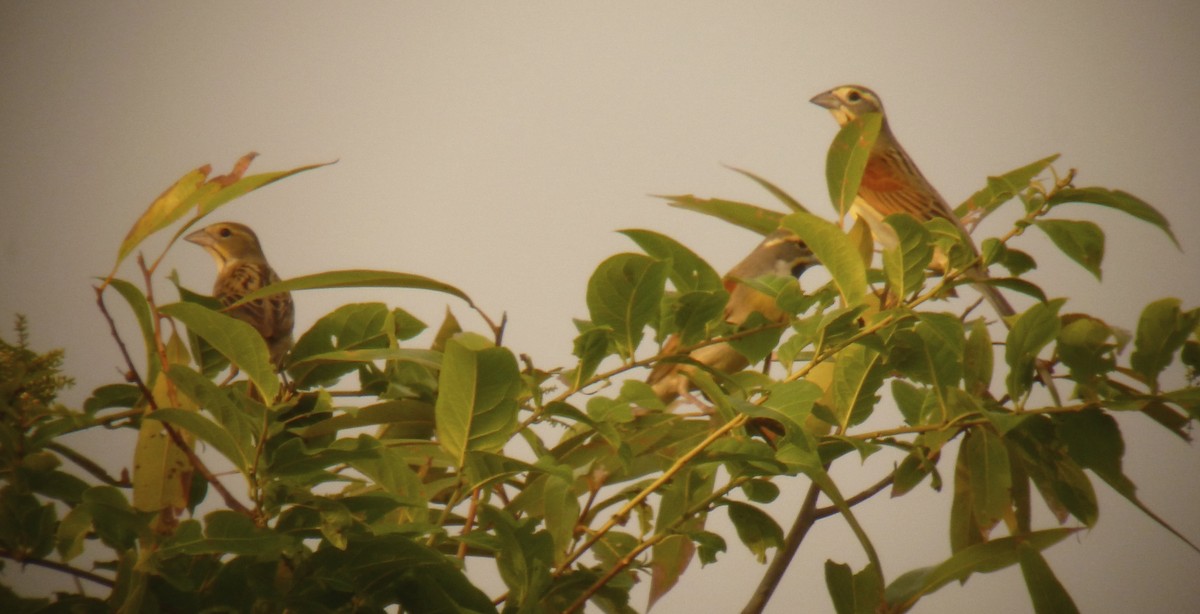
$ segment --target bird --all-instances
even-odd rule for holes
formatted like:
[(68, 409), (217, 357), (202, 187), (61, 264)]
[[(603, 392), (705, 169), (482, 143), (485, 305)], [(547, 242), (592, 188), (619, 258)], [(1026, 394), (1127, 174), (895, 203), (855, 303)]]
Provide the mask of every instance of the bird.
[[(770, 322), (781, 323), (787, 320), (788, 314), (778, 307), (774, 299), (742, 282), (771, 274), (799, 277), (807, 268), (818, 263), (807, 245), (793, 233), (785, 229), (779, 229), (767, 235), (757, 247), (723, 277), (723, 284), (729, 295), (724, 312), (725, 321), (734, 326), (742, 325), (752, 313), (759, 312)], [(646, 380), (660, 401), (667, 404), (688, 393), (691, 383), (688, 375), (696, 366), (681, 363), (659, 361), (652, 369)], [(691, 360), (713, 370), (725, 373), (735, 373), (749, 366), (748, 360), (728, 343), (722, 342), (695, 349), (688, 354)], [(664, 353), (670, 353), (679, 347), (680, 341), (677, 335), (672, 335), (664, 344)]]
[[(978, 256), (979, 252), (962, 221), (920, 170), (892, 132), (881, 98), (869, 88), (853, 84), (839, 86), (814, 96), (810, 102), (828, 110), (841, 127), (868, 113), (879, 113), (882, 121), (878, 136), (869, 155), (851, 212), (866, 222), (876, 241), (885, 247), (893, 247), (900, 242), (892, 227), (883, 221), (886, 216), (897, 213), (907, 213), (922, 222), (941, 217), (956, 225), (969, 248)], [(987, 284), (988, 272), (977, 260), (975, 264), (963, 272), (999, 315), (1005, 326), (1011, 327), (1010, 319), (1017, 312), (995, 286)], [(1048, 367), (1034, 362), (1038, 375), (1057, 404), (1061, 405)], [(942, 273), (947, 272), (948, 258), (940, 249), (936, 251), (929, 268)]]
[[(199, 245), (211, 255), (217, 264), (218, 272), (213, 289), (214, 296), (226, 309), (251, 292), (281, 280), (268, 263), (258, 238), (248, 226), (233, 222), (218, 222), (184, 236), (186, 241)], [(294, 304), (290, 293), (282, 292), (250, 301), (228, 310), (228, 314), (251, 325), (262, 336), (268, 347), (271, 362), (276, 370), (281, 370), (286, 356), (293, 344)]]
[[(861, 85), (843, 85), (814, 96), (810, 102), (827, 109), (841, 127), (868, 113), (881, 114), (882, 122), (877, 139), (869, 155), (856, 198), (850, 212), (866, 222), (876, 241), (886, 248), (896, 247), (899, 240), (891, 226), (883, 221), (890, 214), (907, 213), (922, 222), (941, 217), (955, 224), (976, 257), (979, 253), (962, 221), (920, 170), (892, 132), (882, 101), (874, 91)], [(1004, 319), (1016, 314), (1015, 309), (994, 286), (980, 282), (988, 277), (982, 266), (977, 265), (964, 272), (971, 279), (976, 280), (975, 287)], [(937, 249), (929, 268), (940, 273), (947, 273), (948, 263), (946, 254)]]

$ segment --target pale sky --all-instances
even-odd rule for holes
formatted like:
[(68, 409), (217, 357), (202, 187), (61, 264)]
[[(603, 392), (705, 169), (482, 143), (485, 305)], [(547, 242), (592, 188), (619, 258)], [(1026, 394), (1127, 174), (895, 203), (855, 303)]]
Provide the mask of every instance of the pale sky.
[[(76, 407), (99, 384), (117, 381), (121, 360), (94, 304), (92, 278), (108, 273), (124, 233), (155, 196), (182, 174), (207, 162), (222, 174), (245, 152), (260, 151), (253, 173), (336, 159), (339, 163), (271, 185), (216, 214), (255, 228), (282, 277), (346, 268), (375, 268), (423, 274), (457, 285), (490, 312), (510, 315), (506, 342), (544, 368), (569, 365), (574, 317), (586, 317), (585, 284), (593, 268), (608, 255), (637, 248), (614, 229), (645, 228), (673, 235), (724, 271), (758, 242), (750, 233), (664, 205), (650, 194), (697, 194), (775, 205), (771, 196), (721, 164), (749, 169), (781, 185), (818, 214), (833, 217), (824, 180), (824, 157), (837, 126), (825, 111), (806, 102), (814, 94), (844, 83), (863, 83), (881, 93), (897, 136), (949, 202), (959, 203), (994, 175), (1059, 152), (1058, 169), (1079, 168), (1077, 184), (1127, 189), (1167, 215), (1185, 250), (1176, 250), (1159, 230), (1105, 210), (1075, 205), (1057, 216), (1096, 221), (1109, 233), (1103, 284), (1032, 235), (1018, 243), (1042, 264), (1030, 277), (1054, 296), (1072, 297), (1065, 310), (1088, 312), (1132, 330), (1145, 303), (1169, 295), (1198, 306), (1200, 154), (1199, 4), (1189, 2), (1074, 2), (858, 2), (352, 3), (2, 3), (0, 9), (0, 324), (25, 312), (36, 349), (66, 348), (67, 370), (79, 383), (63, 400)], [(1047, 550), (1048, 561), (1084, 612), (1179, 612), (1200, 604), (1200, 557), (1094, 479), (1102, 503), (1099, 527)], [(1128, 451), (1124, 467), (1145, 502), (1194, 541), (1200, 541), (1200, 498), (1194, 480), (1200, 451), (1137, 415), (1121, 420)], [(946, 558), (949, 496), (923, 487), (899, 500), (878, 499), (856, 509), (880, 551), (888, 579)], [(738, 611), (763, 573), (718, 512), (711, 523), (730, 544), (716, 565), (691, 569), (655, 612)], [(816, 525), (767, 612), (831, 611), (821, 568), (828, 557), (861, 568), (865, 560), (843, 523), (833, 518)], [(918, 606), (918, 612), (1031, 612), (1017, 567), (944, 588)], [(381, 300), (410, 310), (436, 329), (447, 298), (413, 291), (298, 293), (297, 332), (345, 301)], [(189, 286), (206, 291), (214, 276), (209, 256), (184, 243), (166, 258)], [(861, 472), (846, 460), (834, 475), (848, 492), (883, 475), (892, 460), (879, 456)], [(808, 483), (795, 478), (770, 510), (786, 530)], [(108, 436), (71, 442), (120, 466), (131, 453)], [(9, 564), (3, 581), (25, 591), (53, 575), (19, 573)], [(461, 304), (450, 303), (467, 327), (484, 330)], [(978, 236), (1005, 231), (1003, 213)], [(634, 607), (645, 609), (645, 583), (635, 591)], [(491, 595), (502, 591), (491, 578), (481, 581)]]

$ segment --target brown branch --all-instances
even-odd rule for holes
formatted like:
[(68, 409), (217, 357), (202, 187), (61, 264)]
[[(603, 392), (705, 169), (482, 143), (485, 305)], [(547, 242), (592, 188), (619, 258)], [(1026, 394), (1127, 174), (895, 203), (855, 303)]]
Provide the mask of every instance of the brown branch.
[[(859, 493), (845, 500), (848, 507), (853, 507), (865, 501), (874, 496), (892, 484), (896, 478), (894, 470), (878, 482)], [(815, 520), (817, 520), (840, 513), (840, 510), (835, 506), (828, 506), (815, 509), (813, 515)]]
[(62, 563), (39, 558), (22, 558), (7, 551), (0, 550), (0, 558), (6, 558), (20, 563), (24, 565), (33, 565), (65, 573), (81, 579), (84, 579), (111, 589), (115, 587), (115, 581), (100, 575)]
[(757, 614), (762, 612), (774, 592), (808, 532), (816, 520), (815, 512), (817, 499), (821, 491), (815, 481), (811, 483), (800, 510), (780, 549), (776, 553), (767, 570), (749, 601), (743, 609), (741, 614)]
[[(227, 506), (237, 512), (253, 517), (252, 512), (233, 496), (210, 470), (203, 463), (186, 443), (178, 432), (168, 424), (162, 423), (165, 431), (171, 438), (174, 444), (182, 450), (195, 470), (203, 476), (223, 498)], [(152, 393), (136, 370), (130, 355), (103, 300), (103, 288), (97, 287), (97, 304), (109, 325), (111, 334), (117, 343), (129, 369), (129, 376), (138, 387), (147, 403), (151, 412), (159, 409)]]
[(125, 488), (132, 487), (128, 478), (119, 480), (108, 474), (105, 469), (90, 459), (76, 451), (64, 445), (53, 441), (46, 444), (46, 448), (59, 454), (77, 465), (82, 469), (104, 483), (113, 486)]
[(740, 486), (751, 478), (745, 477), (739, 477), (733, 479), (726, 485), (715, 491), (687, 510), (665, 528), (639, 544), (619, 560), (600, 578), (587, 589), (565, 610), (565, 614), (569, 614), (581, 608), (590, 598), (619, 573), (629, 566), (638, 555), (674, 534), (675, 529), (698, 514), (709, 510), (713, 503), (722, 498), (730, 491)]
[(569, 606), (564, 610), (564, 614), (571, 614), (581, 609), (591, 597), (629, 565), (638, 555), (669, 537), (672, 534), (664, 532), (655, 534), (645, 541), (639, 544), (619, 560), (614, 566), (587, 589)]
[[(475, 488), (472, 492), (470, 504), (460, 535), (464, 537), (472, 531), (479, 504), (481, 488)], [(468, 545), (466, 541), (461, 541), (457, 553), (457, 557), (461, 560), (465, 559), (468, 549)]]
[(228, 507), (233, 510), (254, 519), (254, 513), (237, 499), (204, 464), (185, 441), (180, 433), (167, 423), (162, 422), (163, 429), (169, 436), (174, 444), (182, 450), (192, 466), (221, 496)]
[(609, 530), (626, 520), (629, 514), (648, 497), (678, 474), (688, 463), (721, 437), (730, 431), (743, 425), (747, 419), (746, 414), (740, 414), (714, 431), (701, 442), (678, 458), (661, 476), (652, 482), (631, 499), (595, 532), (591, 534), (584, 544), (568, 555), (553, 574), (554, 577), (559, 577), (585, 552), (598, 542)]
[(111, 334), (115, 340), (125, 361), (128, 368), (127, 377), (133, 381), (152, 408), (157, 409), (151, 392), (137, 371), (126, 346), (119, 334), (114, 321), (105, 304), (103, 297), (103, 287), (95, 287), (98, 307), (109, 325)]

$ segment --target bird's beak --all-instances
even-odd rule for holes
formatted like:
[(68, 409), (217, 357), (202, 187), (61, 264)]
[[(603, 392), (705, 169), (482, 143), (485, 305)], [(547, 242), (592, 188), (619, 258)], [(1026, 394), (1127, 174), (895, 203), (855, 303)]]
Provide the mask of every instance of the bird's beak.
[(205, 247), (213, 245), (214, 243), (212, 236), (205, 232), (205, 230), (201, 229), (185, 236), (183, 240)]
[(810, 102), (821, 107), (832, 110), (840, 106), (841, 102), (833, 93), (832, 91), (826, 91), (811, 98)]

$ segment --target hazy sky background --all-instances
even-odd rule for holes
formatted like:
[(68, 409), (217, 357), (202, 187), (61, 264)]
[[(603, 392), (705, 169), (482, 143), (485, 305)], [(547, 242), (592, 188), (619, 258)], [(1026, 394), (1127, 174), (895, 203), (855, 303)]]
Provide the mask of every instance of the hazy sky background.
[[(569, 364), (574, 317), (585, 317), (584, 288), (593, 267), (610, 254), (637, 249), (614, 229), (645, 228), (671, 234), (725, 271), (758, 241), (748, 232), (666, 206), (650, 194), (721, 196), (775, 207), (772, 197), (721, 164), (749, 169), (778, 183), (820, 215), (832, 216), (822, 169), (835, 122), (807, 99), (835, 85), (857, 81), (880, 92), (900, 140), (951, 203), (961, 202), (993, 175), (1058, 152), (1058, 169), (1079, 168), (1078, 184), (1128, 189), (1167, 215), (1185, 250), (1176, 250), (1159, 230), (1098, 208), (1065, 208), (1056, 216), (1097, 221), (1109, 233), (1102, 285), (1032, 233), (1018, 243), (1043, 265), (1030, 276), (1053, 296), (1072, 296), (1068, 307), (1132, 329), (1144, 304), (1166, 295), (1199, 305), (1199, 194), (1200, 6), (1194, 2), (1076, 2), (921, 2), (285, 3), (0, 2), (0, 324), (17, 312), (29, 315), (35, 349), (67, 348), (66, 368), (79, 382), (64, 400), (77, 407), (95, 386), (117, 380), (122, 361), (93, 303), (92, 278), (110, 270), (120, 239), (153, 198), (182, 174), (207, 162), (222, 174), (245, 152), (259, 151), (252, 173), (338, 159), (337, 164), (275, 184), (224, 209), (215, 217), (251, 224), (283, 278), (341, 268), (376, 268), (424, 274), (460, 286), (490, 313), (509, 312), (508, 345), (546, 367)], [(1099, 526), (1047, 551), (1049, 562), (1084, 612), (1185, 611), (1200, 603), (1200, 557), (1095, 480), (1102, 504)], [(1199, 451), (1138, 415), (1121, 421), (1129, 451), (1124, 466), (1146, 503), (1195, 541), (1200, 539)], [(857, 512), (879, 548), (888, 578), (947, 557), (946, 519), (951, 496), (923, 488), (899, 500), (875, 500)], [(691, 569), (656, 612), (726, 612), (740, 609), (763, 572), (728, 527), (713, 521), (731, 546), (716, 565)], [(831, 611), (821, 567), (828, 557), (861, 568), (865, 560), (843, 523), (818, 523), (767, 611)], [(947, 587), (921, 603), (920, 612), (1031, 612), (1018, 568)], [(423, 293), (347, 291), (297, 294), (297, 332), (344, 301), (381, 300), (407, 308), (436, 328), (448, 299)], [(212, 287), (212, 260), (193, 245), (180, 244), (165, 261), (194, 289)], [(112, 468), (127, 464), (132, 448), (109, 436), (72, 442), (87, 452), (109, 452)], [(861, 473), (848, 461), (835, 474), (849, 491), (882, 475), (892, 460), (879, 457)], [(771, 509), (786, 529), (807, 483), (782, 481), (784, 495)], [(27, 590), (52, 575), (18, 575), (10, 563), (3, 581)], [(1018, 208), (1012, 207), (979, 231), (1001, 233)], [(460, 304), (451, 304), (468, 328), (483, 328)], [(157, 256), (163, 241), (150, 241), (146, 253)], [(633, 603), (645, 608), (645, 583)]]

